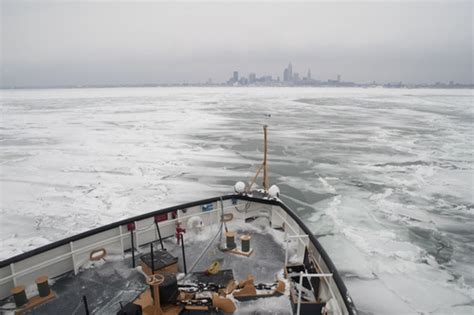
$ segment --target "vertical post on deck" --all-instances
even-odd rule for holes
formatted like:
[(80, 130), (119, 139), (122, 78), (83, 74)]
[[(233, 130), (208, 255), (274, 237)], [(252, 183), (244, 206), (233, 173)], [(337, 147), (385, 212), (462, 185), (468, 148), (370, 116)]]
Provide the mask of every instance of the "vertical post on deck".
[(301, 299), (303, 284), (303, 273), (302, 271), (300, 272), (299, 285), (298, 299), (297, 306), (297, 310), (296, 315), (300, 315), (301, 305)]
[(184, 273), (187, 274), (186, 258), (184, 244), (184, 238), (182, 232), (180, 235), (182, 249), (183, 265), (184, 269)]
[(71, 254), (71, 257), (73, 265), (74, 275), (77, 275), (78, 273), (78, 267), (76, 265), (76, 261), (74, 251), (73, 242), (71, 242), (73, 241), (69, 242)]
[(264, 152), (263, 169), (264, 173), (263, 178), (263, 186), (266, 192), (267, 190), (268, 192), (268, 176), (267, 157), (267, 125), (265, 125), (263, 126), (264, 132)]
[(129, 223), (127, 226), (127, 227), (131, 234), (131, 242), (132, 260), (132, 265), (134, 269), (135, 267), (135, 256), (134, 239), (134, 233), (133, 233), (135, 229), (135, 224), (133, 223)]
[(122, 257), (126, 256), (125, 255), (124, 241), (123, 239), (122, 226), (120, 225), (118, 226), (120, 238), (121, 250)]
[(153, 244), (151, 241), (150, 246), (150, 250), (151, 266), (151, 273), (153, 276), (155, 268), (154, 261), (154, 251)]
[(285, 233), (284, 237), (285, 243), (285, 267), (288, 263), (288, 235), (286, 227), (286, 224), (285, 227)]
[(158, 222), (159, 222), (159, 217), (157, 214), (154, 219), (156, 228), (158, 233), (159, 240), (161, 245), (161, 249), (164, 250), (165, 250), (162, 240), (161, 234)]
[(90, 314), (88, 307), (87, 299), (85, 295), (83, 295), (83, 302), (85, 310), (85, 314), (87, 315), (91, 315)]
[(16, 273), (14, 266), (14, 263), (11, 263), (10, 265), (10, 269), (12, 277), (13, 283), (15, 287), (17, 286)]
[(135, 267), (135, 254), (134, 241), (133, 230), (129, 231), (131, 232), (131, 242), (132, 258), (132, 265), (134, 269)]

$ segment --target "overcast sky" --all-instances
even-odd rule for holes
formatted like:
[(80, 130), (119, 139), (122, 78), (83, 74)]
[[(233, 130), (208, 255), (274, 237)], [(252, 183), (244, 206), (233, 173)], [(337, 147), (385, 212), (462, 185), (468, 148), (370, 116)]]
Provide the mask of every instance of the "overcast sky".
[(326, 80), (340, 74), (343, 80), (366, 82), (374, 80), (381, 82), (405, 82), (410, 83), (443, 81), (472, 82), (473, 74), (473, 1), (433, 1), (413, 2), (405, 1), (329, 2), (260, 2), (177, 2), (63, 1), (39, 1), (1, 0), (1, 68), (3, 86), (32, 86), (204, 82), (211, 77), (215, 83), (227, 80), (234, 69), (245, 75), (253, 71), (259, 76), (265, 74), (282, 77), (283, 70), (290, 60), (293, 64), (293, 71), (304, 75), (310, 67), (314, 78)]

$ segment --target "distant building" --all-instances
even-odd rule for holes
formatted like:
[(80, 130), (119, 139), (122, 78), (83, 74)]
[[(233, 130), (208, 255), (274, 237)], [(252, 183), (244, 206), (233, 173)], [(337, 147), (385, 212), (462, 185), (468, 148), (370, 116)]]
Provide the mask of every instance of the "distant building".
[(293, 81), (296, 82), (300, 81), (299, 73), (294, 73), (293, 77)]
[(283, 81), (288, 82), (286, 81), (290, 81), (289, 79), (288, 70), (289, 69), (285, 68), (283, 74)]
[(307, 76), (307, 80), (311, 80), (312, 79), (311, 76), (311, 69), (308, 69)]
[(232, 76), (227, 82), (227, 84), (232, 85), (233, 85), (239, 82), (239, 78), (238, 71), (233, 71), (233, 75)]
[(248, 81), (246, 77), (241, 77), (239, 81), (238, 82), (242, 85), (247, 85), (248, 83)]
[(250, 73), (249, 76), (248, 82), (251, 84), (256, 82), (256, 74), (254, 73)]
[(294, 81), (293, 80), (293, 75), (292, 66), (291, 62), (290, 62), (287, 68), (284, 69), (283, 77), (283, 81), (288, 82)]
[(337, 76), (337, 81), (336, 79), (337, 82), (341, 82), (341, 76), (339, 73)]

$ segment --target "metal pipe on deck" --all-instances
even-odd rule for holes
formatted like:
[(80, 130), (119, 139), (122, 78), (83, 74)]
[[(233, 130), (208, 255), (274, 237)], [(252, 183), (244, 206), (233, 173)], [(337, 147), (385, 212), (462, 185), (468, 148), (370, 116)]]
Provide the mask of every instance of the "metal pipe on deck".
[(88, 306), (87, 298), (84, 294), (83, 297), (83, 302), (85, 310), (86, 315), (90, 315), (90, 314)]
[[(305, 273), (302, 271), (300, 271), (299, 276), (298, 301), (297, 299), (297, 310), (296, 315), (300, 315), (301, 303), (301, 297), (303, 289), (303, 277), (312, 278), (316, 277), (317, 278), (322, 278), (331, 277), (334, 275), (331, 273), (321, 273), (311, 274)], [(287, 276), (292, 277), (298, 274), (295, 273), (291, 273)], [(329, 288), (331, 292), (332, 296), (334, 296), (334, 295), (331, 289)]]
[(132, 265), (134, 269), (135, 267), (135, 256), (134, 239), (134, 233), (133, 233), (135, 229), (135, 223), (129, 223), (127, 226), (127, 227), (131, 234), (131, 241), (132, 259)]
[(183, 261), (184, 273), (187, 274), (186, 257), (185, 253), (184, 240), (183, 234), (181, 232), (180, 237), (181, 241), (182, 253)]
[(151, 241), (150, 245), (150, 249), (151, 265), (151, 274), (154, 274), (155, 267), (154, 262), (154, 251), (153, 244)]
[(162, 250), (165, 250), (163, 243), (161, 234), (158, 222), (159, 222), (159, 216), (155, 216), (154, 219), (155, 224), (157, 231)]
[(303, 271), (300, 272), (299, 281), (298, 299), (297, 304), (297, 310), (296, 315), (300, 315), (301, 305), (301, 299), (303, 284)]

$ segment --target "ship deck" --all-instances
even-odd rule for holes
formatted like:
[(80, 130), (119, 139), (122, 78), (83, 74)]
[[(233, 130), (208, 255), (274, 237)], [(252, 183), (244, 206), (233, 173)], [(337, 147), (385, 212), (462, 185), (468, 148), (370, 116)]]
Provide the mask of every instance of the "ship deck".
[[(80, 270), (77, 276), (72, 272), (54, 279), (51, 288), (56, 294), (57, 298), (30, 311), (25, 314), (85, 314), (83, 296), (87, 297), (88, 306), (91, 314), (116, 314), (120, 309), (120, 302), (124, 305), (128, 302), (132, 301), (148, 288), (145, 282), (145, 275), (137, 268), (132, 268), (131, 252), (127, 252), (125, 257), (119, 256), (105, 257), (105, 260)], [(248, 223), (243, 226), (233, 230), (237, 232), (236, 240), (239, 247), (239, 235), (248, 234), (252, 236), (251, 243), (252, 253), (249, 257), (221, 251), (217, 247), (218, 237), (192, 271), (190, 268), (209, 243), (218, 230), (218, 226), (209, 227), (200, 233), (189, 231), (184, 236), (186, 263), (188, 272), (195, 272), (194, 276), (186, 277), (187, 282), (197, 278), (201, 281), (207, 281), (203, 273), (215, 260), (220, 261), (220, 270), (232, 270), (233, 278), (238, 281), (246, 279), (248, 275), (253, 275), (256, 283), (273, 283), (277, 277), (283, 278), (283, 270), (285, 255), (284, 249), (275, 237), (275, 233), (282, 233), (268, 227), (264, 228), (253, 223)], [(258, 312), (258, 314), (292, 314), (291, 306), (287, 295), (276, 297), (262, 298), (248, 302), (235, 301), (237, 308), (236, 314), (246, 314)], [(174, 236), (163, 240), (166, 250), (178, 259), (179, 273), (184, 271), (181, 245), (177, 244)], [(149, 253), (150, 247), (144, 246), (139, 248), (135, 258), (138, 267), (141, 256)], [(160, 242), (154, 241), (154, 249), (161, 249)], [(220, 242), (225, 242), (224, 235)]]

